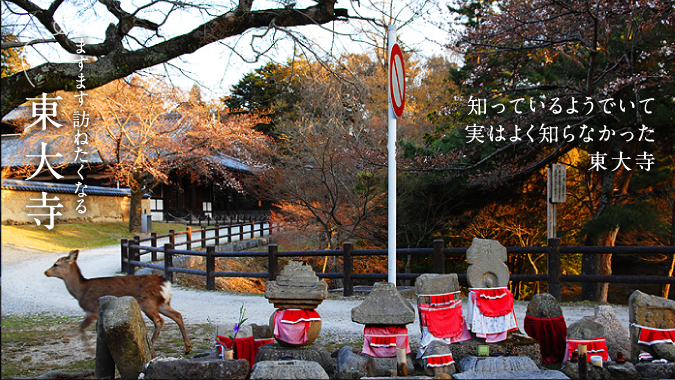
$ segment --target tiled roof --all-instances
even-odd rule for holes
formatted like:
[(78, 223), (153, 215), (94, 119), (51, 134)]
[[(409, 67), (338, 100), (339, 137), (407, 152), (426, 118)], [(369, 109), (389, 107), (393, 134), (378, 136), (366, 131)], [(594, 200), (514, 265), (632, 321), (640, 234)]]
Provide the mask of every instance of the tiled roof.
[[(19, 134), (1, 135), (1, 163), (2, 167), (17, 167), (29, 165), (37, 166), (40, 162), (41, 146), (40, 142), (32, 143), (32, 149), (26, 149), (27, 138)], [(74, 165), (76, 156), (75, 150), (76, 146), (72, 141), (72, 149), (65, 151), (58, 150), (57, 146), (69, 146), (58, 142), (51, 142), (47, 142), (46, 151), (46, 155), (50, 156), (60, 153), (62, 157), (48, 157), (48, 161), (52, 167), (63, 165)], [(83, 156), (90, 164), (95, 165), (103, 163), (97, 151), (93, 151)], [(55, 138), (58, 140), (67, 138), (62, 136)], [(25, 155), (35, 155), (39, 157), (28, 157)], [(74, 137), (68, 136), (72, 139)]]
[[(78, 190), (76, 185), (72, 184), (32, 181), (9, 179), (2, 179), (2, 189), (22, 191), (44, 192), (53, 193), (65, 193), (76, 194)], [(89, 195), (115, 196), (122, 197), (126, 197), (130, 196), (131, 192), (129, 188), (113, 188), (98, 186), (87, 186), (84, 192)], [(144, 194), (144, 198), (150, 198), (150, 193)]]

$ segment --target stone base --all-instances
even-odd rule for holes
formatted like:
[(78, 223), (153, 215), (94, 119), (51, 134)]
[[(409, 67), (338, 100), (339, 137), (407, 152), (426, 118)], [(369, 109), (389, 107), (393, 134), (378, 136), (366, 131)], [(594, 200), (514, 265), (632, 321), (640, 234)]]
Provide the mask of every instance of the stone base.
[(246, 379), (249, 374), (250, 365), (248, 361), (243, 359), (239, 360), (224, 360), (220, 359), (212, 360), (194, 360), (170, 358), (155, 358), (145, 365), (143, 373), (145, 379)]
[[(615, 379), (619, 380), (624, 379), (638, 379), (642, 377), (651, 378), (654, 376), (648, 376), (642, 375), (637, 371), (635, 366), (630, 362), (626, 362), (622, 364), (618, 364), (613, 361), (603, 361), (603, 367), (597, 367), (588, 362), (588, 379)], [(571, 379), (579, 379), (578, 370), (578, 363), (567, 361), (561, 364), (560, 370)]]
[(273, 361), (263, 361), (255, 364), (250, 375), (250, 379), (330, 379), (325, 371), (318, 363), (310, 361), (294, 360)]
[(564, 373), (554, 370), (537, 370), (535, 371), (511, 371), (489, 372), (470, 371), (466, 372), (457, 373), (452, 377), (455, 379), (570, 379)]
[(644, 378), (653, 378), (660, 379), (675, 378), (675, 363), (660, 363), (644, 362), (640, 362), (635, 365), (635, 367), (638, 372)]
[(295, 360), (311, 361), (319, 363), (329, 376), (334, 372), (334, 364), (329, 351), (323, 346), (316, 344), (300, 347), (285, 347), (277, 343), (261, 346), (258, 353), (255, 357), (255, 364), (264, 361), (279, 361), (280, 359)]
[[(375, 366), (375, 377), (389, 376), (396, 375), (397, 369), (397, 358), (395, 357), (380, 358), (376, 357), (370, 357), (370, 355), (360, 354), (368, 358), (374, 362)], [(414, 362), (412, 354), (407, 354), (407, 365), (408, 373), (412, 373), (415, 371)]]
[(485, 343), (483, 339), (475, 338), (458, 343), (454, 343), (449, 345), (453, 358), (457, 364), (466, 356), (477, 356), (477, 345), (488, 345), (490, 354), (500, 354), (506, 356), (513, 356), (528, 357), (541, 369), (543, 369), (540, 351), (539, 343), (535, 340), (519, 333), (514, 333), (506, 340), (495, 343)]

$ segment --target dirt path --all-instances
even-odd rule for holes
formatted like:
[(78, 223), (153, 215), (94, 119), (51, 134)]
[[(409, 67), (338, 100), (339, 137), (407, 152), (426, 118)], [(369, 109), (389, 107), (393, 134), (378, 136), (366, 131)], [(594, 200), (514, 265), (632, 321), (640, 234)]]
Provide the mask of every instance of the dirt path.
[[(25, 314), (47, 312), (78, 316), (83, 314), (76, 301), (67, 291), (63, 282), (59, 279), (46, 277), (43, 272), (65, 253), (48, 253), (31, 251), (2, 245), (2, 314), (21, 315)], [(227, 324), (234, 323), (239, 306), (243, 304), (248, 309), (249, 323), (267, 324), (269, 317), (275, 309), (262, 295), (245, 295), (222, 292), (211, 292), (174, 286), (173, 291), (172, 306), (183, 314), (186, 323), (206, 323)], [(327, 299), (316, 310), (324, 317), (322, 329), (324, 331), (357, 336), (362, 333), (364, 326), (351, 322), (351, 309), (362, 302), (358, 299)], [(112, 246), (81, 251), (78, 260), (82, 273), (86, 278), (115, 275), (120, 269), (119, 246)], [(568, 325), (585, 316), (595, 314), (592, 306), (562, 306)], [(614, 310), (621, 322), (628, 328), (628, 314), (627, 307), (614, 305)], [(521, 329), (527, 305), (527, 302), (516, 302), (515, 309)], [(419, 339), (418, 320), (409, 329), (412, 339)]]

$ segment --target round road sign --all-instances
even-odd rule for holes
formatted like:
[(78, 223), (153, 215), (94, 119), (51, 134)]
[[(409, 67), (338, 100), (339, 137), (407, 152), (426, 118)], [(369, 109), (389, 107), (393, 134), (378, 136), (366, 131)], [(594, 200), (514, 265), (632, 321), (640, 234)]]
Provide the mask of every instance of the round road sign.
[(397, 118), (402, 116), (405, 100), (405, 70), (402, 52), (398, 44), (394, 44), (390, 52), (389, 65), (389, 87), (390, 91), (389, 95), (394, 113)]

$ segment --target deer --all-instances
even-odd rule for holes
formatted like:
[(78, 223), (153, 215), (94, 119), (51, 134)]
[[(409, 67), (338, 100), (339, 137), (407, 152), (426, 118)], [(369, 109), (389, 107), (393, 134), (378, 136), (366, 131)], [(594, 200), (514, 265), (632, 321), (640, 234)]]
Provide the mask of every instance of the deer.
[(73, 250), (66, 256), (59, 258), (52, 267), (45, 271), (46, 277), (56, 277), (63, 280), (69, 293), (78, 301), (79, 305), (85, 312), (85, 317), (79, 326), (80, 332), (85, 346), (91, 352), (85, 330), (98, 319), (99, 298), (107, 295), (119, 297), (126, 296), (134, 297), (145, 314), (154, 324), (154, 331), (151, 341), (153, 347), (164, 323), (160, 313), (170, 318), (176, 322), (180, 329), (185, 346), (186, 353), (190, 352), (191, 344), (186, 332), (181, 314), (170, 306), (171, 290), (171, 282), (161, 275), (145, 275), (84, 278), (77, 263), (79, 250)]

